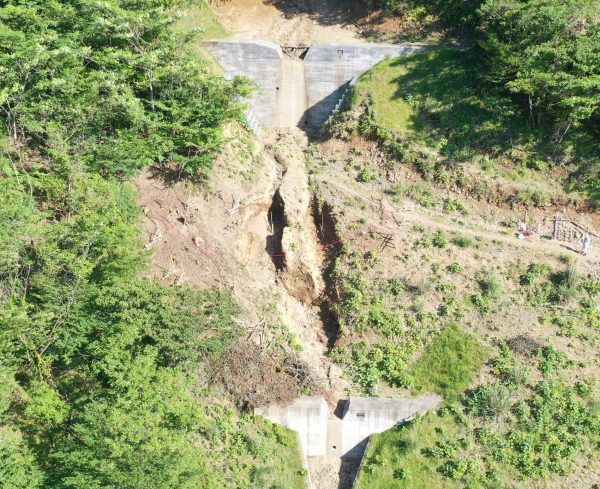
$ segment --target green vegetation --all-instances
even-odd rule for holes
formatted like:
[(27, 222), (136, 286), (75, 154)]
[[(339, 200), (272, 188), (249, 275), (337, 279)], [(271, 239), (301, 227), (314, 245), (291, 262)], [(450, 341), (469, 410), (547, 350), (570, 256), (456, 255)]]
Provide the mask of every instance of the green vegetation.
[(412, 302), (415, 292), (406, 283), (399, 279), (367, 281), (367, 272), (375, 268), (378, 259), (373, 255), (362, 258), (356, 253), (350, 253), (338, 262), (334, 271), (335, 278), (341, 286), (342, 300), (338, 310), (341, 335), (351, 337), (355, 340), (346, 348), (336, 347), (332, 353), (335, 359), (346, 368), (347, 373), (363, 392), (372, 395), (376, 393), (381, 381), (396, 386), (408, 386), (405, 371), (415, 353), (426, 344), (428, 334), (435, 325), (435, 316), (405, 306), (407, 302)]
[[(185, 14), (176, 24), (177, 28), (183, 30), (200, 30), (200, 39), (208, 39), (223, 38), (228, 36), (227, 32), (218, 20), (209, 5), (205, 0), (201, 0), (192, 3), (186, 10)], [(197, 41), (195, 44), (199, 44)]]
[(141, 230), (137, 194), (124, 180), (151, 166), (158, 178), (204, 180), (219, 149), (222, 125), (242, 114), (243, 106), (236, 100), (250, 88), (243, 80), (228, 82), (208, 72), (207, 63), (188, 47), (193, 36), (173, 31), (177, 11), (188, 4), (177, 0), (97, 1), (16, 0), (0, 4), (0, 114), (5, 130), (0, 136), (0, 380), (0, 486), (8, 488), (103, 488), (146, 489), (246, 487), (250, 488), (305, 487), (298, 445), (292, 433), (218, 404), (209, 381), (211, 368), (237, 341), (241, 333), (235, 317), (241, 312), (229, 293), (167, 286), (146, 278), (147, 255), (140, 241)]
[[(369, 271), (376, 268), (377, 258), (373, 255), (363, 258), (355, 253), (349, 253), (337, 263), (334, 273), (343, 296), (338, 311), (341, 335), (353, 338), (347, 347), (336, 347), (333, 352), (334, 358), (345, 367), (347, 373), (365, 393), (375, 394), (382, 381), (392, 386), (408, 388), (419, 392), (434, 390), (449, 396), (457, 395), (465, 389), (486, 358), (485, 348), (476, 340), (453, 324), (443, 327), (449, 319), (459, 319), (464, 313), (454, 296), (448, 295), (440, 306), (438, 313), (426, 312), (421, 301), (427, 292), (411, 286), (401, 279), (369, 279)], [(447, 245), (448, 239), (445, 233), (439, 231), (431, 236), (424, 234), (416, 250), (425, 249), (430, 246), (441, 248)], [(413, 364), (414, 355), (429, 345), (419, 360)], [(441, 328), (442, 332), (429, 344), (432, 334)]]
[(415, 364), (410, 367), (408, 375), (412, 389), (415, 393), (429, 392), (433, 391), (448, 399), (456, 398), (469, 386), (474, 376), (481, 368), (487, 357), (485, 349), (477, 339), (461, 330), (455, 323), (444, 328), (435, 338)]
[(205, 448), (206, 464), (210, 469), (195, 487), (221, 488), (226, 487), (247, 487), (251, 489), (277, 489), (281, 488), (306, 489), (306, 477), (301, 452), (298, 445), (297, 435), (293, 432), (271, 423), (260, 417), (256, 417), (249, 414), (240, 414), (234, 410), (218, 406), (210, 406), (205, 409), (207, 419), (201, 430), (202, 434), (201, 442)]
[[(590, 400), (591, 390), (587, 384), (567, 385), (560, 380), (565, 364), (554, 371), (553, 376), (538, 382), (529, 382), (529, 372), (518, 363), (509, 347), (501, 343), (500, 352), (494, 363), (495, 382), (482, 385), (464, 395), (460, 402), (448, 403), (438, 411), (404, 424), (372, 438), (356, 485), (358, 489), (384, 487), (498, 488), (513, 487), (525, 478), (537, 481), (552, 474), (564, 475), (570, 472), (573, 462), (583, 455), (597, 461), (595, 447), (600, 439), (600, 419), (597, 401)], [(539, 354), (547, 357), (548, 352)]]
[(221, 142), (221, 128), (224, 122), (240, 115), (243, 108), (236, 100), (237, 96), (248, 93), (249, 85), (241, 80), (227, 82), (208, 73), (207, 63), (188, 47), (193, 33), (174, 33), (170, 27), (176, 19), (173, 10), (183, 3), (177, 0), (167, 0), (159, 2), (124, 3), (70, 2), (13, 2), (1, 9), (0, 67), (1, 71), (0, 102), (13, 148), (36, 140), (40, 156), (57, 159), (64, 168), (74, 164), (107, 177), (125, 178), (151, 165), (156, 165), (168, 178), (185, 177), (201, 178), (208, 171)]
[(429, 489), (433, 487), (443, 489), (450, 489), (460, 487), (457, 483), (442, 476), (428, 458), (423, 456), (422, 451), (438, 443), (442, 440), (454, 440), (460, 438), (462, 428), (450, 417), (443, 418), (431, 413), (422, 418), (397, 426), (383, 433), (372, 436), (362, 467), (355, 485), (356, 489), (383, 489), (408, 487), (418, 489)]
[(402, 17), (408, 17), (425, 22), (435, 23), (438, 18), (443, 23), (445, 27), (459, 33), (469, 32), (476, 24), (478, 20), (478, 9), (484, 0), (467, 0), (463, 1), (447, 0), (365, 0), (365, 3), (372, 8), (380, 8), (389, 13), (395, 15)]
[(412, 163), (428, 160), (422, 149), (426, 146), (457, 162), (476, 162), (488, 168), (492, 160), (509, 175), (535, 175), (548, 178), (556, 164), (569, 164), (573, 173), (563, 182), (567, 189), (582, 191), (595, 201), (599, 202), (600, 147), (598, 143), (600, 81), (600, 24), (597, 17), (600, 4), (597, 0), (562, 0), (555, 2), (544, 0), (516, 1), (476, 0), (465, 2), (442, 0), (431, 2), (416, 0), (381, 0), (370, 3), (404, 19), (408, 16), (433, 25), (437, 19), (464, 42), (464, 49), (439, 49), (383, 62), (360, 78), (354, 91), (353, 104), (366, 107), (357, 129), (380, 140), (400, 161)]
[[(574, 261), (559, 256), (542, 263), (522, 263), (518, 257), (511, 263), (492, 263), (480, 269), (481, 258), (491, 243), (416, 226), (396, 244), (403, 250), (398, 267), (389, 267), (391, 257), (353, 252), (346, 244), (333, 269), (340, 301), (336, 309), (341, 328), (332, 356), (342, 365), (347, 376), (366, 394), (404, 395), (437, 392), (445, 398), (439, 411), (372, 438), (356, 487), (407, 487), (490, 488), (543, 486), (545, 479), (583, 473), (598, 461), (597, 445), (600, 440), (600, 403), (595, 388), (597, 381), (593, 353), (598, 344), (600, 287), (597, 279), (577, 272)], [(567, 336), (579, 343), (579, 358), (573, 358), (558, 337)], [(529, 318), (524, 332), (521, 318)]]
[(406, 198), (409, 198), (413, 200), (423, 207), (435, 207), (440, 204), (440, 199), (435, 194), (434, 190), (431, 185), (426, 182), (422, 182), (410, 185), (396, 184), (393, 189), (393, 198), (395, 202), (400, 203)]
[(372, 124), (392, 131), (404, 140), (432, 147), (443, 155), (463, 161), (473, 157), (483, 148), (499, 153), (508, 149), (511, 139), (516, 141), (534, 137), (533, 132), (527, 128), (527, 123), (518, 117), (516, 104), (508, 97), (493, 99), (479, 92), (479, 81), (476, 75), (479, 64), (479, 54), (472, 50), (438, 49), (394, 59), (385, 60), (359, 78), (353, 93), (353, 104), (367, 100)]
[[(444, 395), (441, 410), (373, 438), (357, 481), (357, 488), (438, 487), (480, 489), (594, 486), (600, 436), (597, 351), (600, 344), (599, 288), (596, 267), (586, 260), (550, 255), (545, 247), (511, 245), (508, 239), (489, 239), (492, 224), (515, 229), (523, 218), (535, 227), (542, 219), (542, 208), (586, 209), (592, 224), (591, 209), (600, 204), (600, 3), (596, 0), (434, 0), (374, 0), (364, 2), (397, 17), (398, 32), (386, 35), (389, 41), (418, 36), (429, 41), (447, 33), (449, 43), (379, 64), (358, 79), (346, 109), (328, 123), (329, 134), (354, 146), (364, 136), (375, 143), (373, 165), (390, 182), (375, 181), (395, 204), (410, 199), (421, 206), (447, 213), (423, 212), (417, 222), (440, 222), (402, 227), (397, 216), (393, 250), (381, 245), (373, 232), (358, 245), (355, 231), (386, 222), (387, 214), (369, 202), (370, 194), (344, 199), (331, 192), (332, 199), (348, 205), (337, 213), (337, 230), (345, 242), (333, 265), (331, 298), (341, 328), (332, 355), (362, 393), (398, 396), (435, 391)], [(347, 181), (356, 178), (357, 165), (346, 165)], [(464, 227), (463, 236), (445, 230), (454, 225)], [(466, 235), (476, 229), (489, 229), (479, 237)]]
[(185, 10), (183, 16), (174, 24), (174, 29), (186, 33), (194, 32), (195, 36), (191, 44), (196, 52), (202, 56), (206, 61), (212, 73), (218, 74), (222, 73), (222, 69), (209, 53), (202, 43), (205, 40), (229, 37), (229, 34), (218, 20), (206, 0), (197, 0), (192, 2)]
[(478, 244), (476, 240), (470, 237), (466, 236), (458, 236), (454, 238), (453, 237), (452, 243), (461, 248), (477, 248)]

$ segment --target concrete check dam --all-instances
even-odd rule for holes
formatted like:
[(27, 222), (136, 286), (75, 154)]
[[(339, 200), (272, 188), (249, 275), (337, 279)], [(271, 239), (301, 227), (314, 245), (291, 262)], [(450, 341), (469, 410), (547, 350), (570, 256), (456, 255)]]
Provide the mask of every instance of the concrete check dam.
[(249, 101), (250, 108), (249, 119), (252, 125), (266, 127), (300, 127), (307, 130), (319, 128), (331, 115), (353, 80), (384, 59), (412, 53), (421, 50), (423, 46), (409, 45), (360, 44), (328, 44), (309, 47), (285, 47), (259, 40), (219, 39), (205, 42), (206, 47), (223, 69), (227, 78), (243, 75), (257, 82), (258, 89)]

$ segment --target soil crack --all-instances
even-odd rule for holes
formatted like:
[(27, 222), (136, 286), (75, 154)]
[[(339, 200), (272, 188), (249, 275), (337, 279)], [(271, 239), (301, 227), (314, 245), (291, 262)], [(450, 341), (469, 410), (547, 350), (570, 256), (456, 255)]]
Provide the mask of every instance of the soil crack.
[(266, 241), (266, 250), (270, 257), (277, 271), (281, 271), (285, 269), (285, 255), (283, 250), (282, 241), (284, 230), (287, 225), (285, 213), (285, 204), (278, 189), (274, 194), (270, 208), (268, 210), (269, 234)]

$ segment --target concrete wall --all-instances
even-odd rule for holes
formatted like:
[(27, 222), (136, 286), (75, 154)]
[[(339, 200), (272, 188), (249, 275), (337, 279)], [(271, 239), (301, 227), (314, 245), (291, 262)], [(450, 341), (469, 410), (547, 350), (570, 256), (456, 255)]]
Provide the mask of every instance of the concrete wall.
[(299, 126), (308, 108), (307, 101), (307, 94), (305, 72), (305, 65), (302, 59), (298, 58), (285, 58), (282, 62), (282, 74), (278, 112), (278, 120), (275, 125), (279, 127), (294, 127)]
[(307, 93), (308, 112), (305, 118), (309, 127), (319, 127), (328, 119), (350, 81), (355, 77), (359, 76), (378, 63), (388, 57), (397, 57), (423, 49), (418, 46), (405, 46), (372, 44), (359, 44), (355, 45), (339, 44), (312, 46), (304, 58)]
[(396, 57), (421, 50), (421, 46), (408, 46), (373, 44), (339, 44), (320, 45), (309, 48), (303, 60), (299, 58), (295, 59), (285, 58), (281, 48), (274, 44), (258, 40), (234, 40), (227, 39), (208, 41), (205, 44), (210, 53), (222, 67), (226, 77), (232, 78), (236, 75), (244, 75), (258, 82), (260, 88), (250, 101), (250, 108), (260, 125), (267, 127), (288, 127), (319, 128), (331, 115), (353, 78), (359, 76), (387, 57)]
[(305, 396), (297, 399), (292, 403), (286, 406), (271, 405), (265, 408), (258, 408), (254, 410), (255, 414), (261, 415), (275, 423), (297, 432), (299, 437), (303, 452), (307, 456), (321, 456), (326, 454), (327, 448), (327, 438), (328, 408), (324, 399), (319, 396)]
[(360, 459), (364, 454), (370, 434), (380, 433), (393, 427), (401, 421), (412, 417), (416, 414), (435, 408), (441, 401), (441, 397), (433, 395), (429, 395), (416, 398), (400, 398), (396, 399), (384, 398), (365, 398), (351, 397), (346, 406), (343, 417), (343, 434), (342, 457)]
[(300, 397), (287, 406), (272, 405), (264, 408), (255, 409), (255, 414), (261, 415), (274, 422), (297, 432), (305, 455), (312, 456), (335, 455), (350, 459), (360, 459), (363, 455), (370, 435), (388, 430), (398, 423), (435, 407), (441, 402), (442, 398), (435, 395), (427, 395), (416, 398), (366, 398), (352, 397), (347, 401), (341, 420), (335, 416), (329, 417), (327, 404), (321, 396), (310, 396)]
[(282, 64), (283, 54), (281, 49), (278, 45), (258, 40), (233, 40), (225, 39), (204, 42), (207, 49), (223, 69), (226, 77), (230, 79), (237, 75), (244, 75), (258, 82), (259, 88), (250, 101), (250, 107), (253, 114), (261, 125), (269, 127), (279, 124), (279, 95), (282, 76)]

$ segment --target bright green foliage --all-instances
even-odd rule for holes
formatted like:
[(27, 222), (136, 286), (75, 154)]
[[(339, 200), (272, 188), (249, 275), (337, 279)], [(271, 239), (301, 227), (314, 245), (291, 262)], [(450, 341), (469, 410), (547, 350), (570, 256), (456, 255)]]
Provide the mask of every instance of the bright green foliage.
[(432, 240), (432, 243), (434, 247), (440, 248), (444, 248), (447, 246), (448, 242), (448, 238), (445, 232), (441, 230), (439, 230), (434, 233)]
[[(463, 397), (461, 402), (448, 403), (436, 413), (431, 413), (372, 438), (357, 483), (358, 488), (398, 487), (483, 488), (520, 487), (524, 480), (530, 480), (535, 487), (544, 484), (543, 479), (553, 474), (564, 475), (570, 472), (572, 464), (583, 456), (592, 458), (600, 438), (600, 419), (597, 401), (591, 400), (591, 390), (587, 384), (568, 385), (560, 380), (561, 369), (556, 370), (554, 379), (530, 384), (526, 376), (515, 376), (521, 367), (506, 345), (501, 345), (501, 355), (494, 360), (496, 380), (492, 383), (481, 385)], [(407, 476), (399, 479), (399, 473)]]
[[(334, 269), (334, 277), (337, 282), (341, 300), (337, 308), (343, 346), (336, 346), (332, 352), (334, 359), (344, 367), (346, 373), (366, 395), (375, 395), (382, 384), (422, 391), (434, 391), (451, 396), (459, 395), (468, 385), (485, 360), (487, 351), (478, 341), (455, 325), (447, 325), (449, 320), (461, 320), (465, 313), (464, 307), (453, 293), (453, 284), (438, 284), (438, 290), (448, 292), (436, 312), (425, 311), (420, 296), (426, 292), (408, 284), (401, 278), (382, 280), (377, 274), (377, 258), (371, 255), (366, 256), (348, 250), (339, 258)], [(448, 236), (442, 231), (430, 235), (423, 230), (416, 230), (423, 236), (416, 243), (417, 250), (434, 246), (441, 248), (448, 245)], [(415, 355), (425, 351), (418, 361), (414, 363)], [(435, 335), (443, 327), (442, 333)]]
[(42, 488), (42, 474), (35, 464), (35, 459), (32, 453), (23, 442), (21, 433), (4, 425), (0, 425), (0, 481), (2, 481), (2, 487), (8, 489), (31, 489)]
[(41, 1), (13, 1), (0, 9), (0, 104), (11, 138), (22, 143), (33, 137), (38, 143), (39, 151), (66, 164), (74, 158), (80, 163), (105, 175), (127, 176), (157, 162), (176, 176), (202, 177), (208, 170), (221, 142), (221, 126), (228, 118), (240, 116), (241, 105), (234, 99), (249, 89), (242, 80), (227, 82), (208, 73), (207, 64), (187, 46), (191, 33), (175, 33), (170, 27), (176, 20), (175, 9), (186, 4), (180, 0), (146, 0), (139, 2), (117, 1), (99, 2), (92, 0), (63, 2)]
[(170, 371), (155, 369), (156, 358), (149, 354), (137, 358), (127, 366), (127, 370), (115, 376), (110, 394), (87, 401), (72, 422), (72, 434), (50, 454), (53, 465), (50, 478), (57, 487), (74, 489), (82, 487), (99, 488), (105, 487), (144, 488), (198, 487), (197, 479), (202, 470), (202, 452), (193, 446), (188, 438), (201, 419), (198, 407), (188, 395), (183, 380)]
[[(443, 418), (431, 413), (419, 419), (400, 425), (380, 434), (372, 435), (363, 464), (354, 487), (358, 489), (379, 489), (400, 488), (428, 489), (433, 487), (443, 489), (460, 488), (457, 482), (447, 479), (437, 472), (435, 465), (429, 458), (424, 457), (422, 451), (432, 446), (436, 443), (451, 441), (459, 438), (461, 429), (450, 417)], [(405, 477), (397, 477), (401, 470)]]
[(477, 248), (478, 244), (476, 240), (468, 236), (456, 236), (456, 237), (452, 239), (452, 243), (461, 248)]
[(598, 101), (600, 97), (600, 24), (597, 17), (600, 4), (597, 0), (530, 0), (526, 2), (488, 0), (481, 8), (482, 21), (487, 24), (486, 39), (481, 45), (486, 54), (483, 58), (490, 61), (487, 77), (516, 94), (521, 94), (528, 99), (529, 114), (534, 125), (538, 126), (552, 121), (555, 125), (556, 138), (561, 140), (571, 128), (580, 126), (583, 122), (598, 114)]
[[(136, 356), (149, 350), (156, 350), (158, 363), (163, 366), (192, 368), (202, 361), (213, 361), (219, 358), (224, 349), (240, 334), (239, 328), (230, 321), (231, 316), (238, 312), (238, 308), (227, 294), (211, 291), (199, 292), (178, 288), (168, 288), (158, 283), (135, 280), (116, 284), (100, 291), (91, 306), (102, 326), (103, 335), (98, 335), (97, 339), (90, 345), (90, 353), (117, 351), (126, 344)], [(201, 335), (207, 337), (201, 342), (197, 340)]]
[[(359, 130), (384, 138), (386, 147), (401, 161), (414, 164), (425, 179), (433, 179), (436, 161), (426, 154), (419, 155), (419, 145), (426, 145), (438, 150), (441, 154), (460, 160), (471, 158), (483, 149), (494, 152), (507, 148), (510, 144), (509, 138), (523, 143), (535, 136), (518, 114), (518, 105), (507, 95), (482, 93), (482, 82), (477, 71), (480, 64), (480, 55), (473, 50), (437, 49), (383, 61), (358, 79), (353, 95), (353, 104), (364, 102), (370, 107)], [(395, 149), (402, 142), (412, 142), (417, 144), (416, 149)], [(400, 136), (400, 142), (393, 143), (394, 135)], [(386, 129), (394, 133), (387, 134)]]
[[(40, 477), (32, 458), (34, 453), (46, 481), (44, 487), (194, 487), (202, 469), (202, 451), (192, 446), (190, 436), (199, 424), (198, 408), (189, 395), (187, 375), (199, 364), (217, 358), (239, 333), (231, 318), (238, 310), (227, 295), (214, 291), (200, 292), (172, 288), (134, 278), (142, 268), (134, 195), (129, 188), (87, 173), (74, 174), (67, 194), (60, 174), (20, 175), (3, 175), (2, 184), (13, 191), (2, 194), (4, 212), (13, 226), (2, 233), (10, 233), (11, 261), (5, 261), (1, 282), (3, 291), (0, 336), (4, 361), (18, 372), (20, 396), (4, 395), (2, 405), (18, 428), (2, 427), (7, 437), (6, 456), (12, 459), (11, 477), (27, 477), (18, 460), (30, 459), (30, 477)], [(33, 190), (34, 200), (20, 182), (26, 180)], [(201, 340), (201, 334), (210, 328), (215, 333)], [(20, 219), (9, 217), (21, 210)]]
[(240, 415), (233, 410), (219, 406), (206, 406), (204, 410), (206, 417), (201, 429), (207, 457), (206, 464), (211, 467), (211, 471), (206, 473), (201, 479), (200, 487), (204, 489), (220, 489), (224, 487), (242, 487), (252, 489), (306, 489), (305, 478), (306, 474), (298, 444), (298, 439), (295, 433), (267, 421), (263, 418), (245, 414)]
[[(0, 137), (0, 385), (0, 485), (3, 489), (80, 488), (147, 489), (249, 487), (254, 473), (276, 464), (277, 472), (264, 477), (274, 487), (290, 479), (294, 489), (305, 487), (298, 445), (291, 433), (249, 418), (245, 431), (265, 430), (259, 437), (261, 452), (234, 450), (235, 439), (211, 440), (212, 410), (218, 410), (211, 392), (197, 393), (199, 380), (207, 383), (209, 369), (238, 338), (241, 331), (234, 318), (240, 311), (229, 294), (215, 290), (198, 291), (141, 278), (147, 255), (140, 241), (141, 226), (134, 188), (120, 181), (152, 165), (165, 178), (184, 176), (199, 180), (206, 174), (221, 142), (221, 125), (242, 111), (238, 96), (247, 93), (248, 85), (240, 80), (228, 82), (210, 73), (205, 62), (188, 49), (189, 34), (173, 33), (177, 9), (188, 4), (178, 0), (16, 0), (0, 3), (0, 116), (7, 132)], [(241, 466), (239, 481), (232, 486), (222, 475)], [(237, 422), (233, 414), (218, 425), (227, 430)], [(289, 474), (280, 456), (294, 461), (294, 474)]]
[(8, 420), (8, 411), (18, 388), (13, 373), (0, 365), (0, 480), (4, 489), (32, 489), (41, 488), (42, 474), (36, 465), (35, 458), (28, 446), (24, 443), (22, 434), (15, 425)]
[(586, 402), (579, 399), (575, 389), (558, 383), (549, 383), (543, 382), (532, 387), (532, 397), (527, 401), (516, 404), (514, 408), (517, 416), (517, 427), (505, 433), (483, 428), (476, 434), (480, 443), (492, 452), (492, 457), (500, 462), (512, 465), (525, 477), (539, 477), (553, 473), (564, 474), (568, 472), (569, 463), (585, 446), (588, 437), (598, 437), (600, 430), (599, 420), (592, 407)]
[(410, 369), (408, 374), (415, 392), (424, 392), (432, 390), (447, 398), (455, 398), (463, 392), (471, 382), (474, 376), (481, 368), (487, 357), (486, 349), (477, 339), (461, 330), (457, 325), (451, 324), (445, 328), (438, 334), (419, 359)]
[[(369, 109), (357, 127), (360, 131), (381, 140), (384, 146), (401, 161), (415, 164), (412, 157), (424, 144), (458, 161), (471, 159), (485, 152), (487, 161), (500, 160), (502, 164), (517, 163), (522, 174), (526, 170), (547, 171), (561, 155), (578, 167), (564, 182), (569, 190), (583, 191), (596, 202), (600, 202), (600, 139), (598, 131), (600, 124), (600, 24), (597, 13), (600, 9), (599, 0), (490, 0), (422, 2), (418, 0), (383, 0), (371, 2), (404, 19), (419, 11), (418, 17), (425, 19), (432, 13), (467, 41), (463, 50), (440, 49), (383, 62), (360, 78), (355, 89), (354, 103), (366, 103)], [(538, 204), (544, 193), (531, 191), (519, 196), (517, 200), (529, 199)]]

